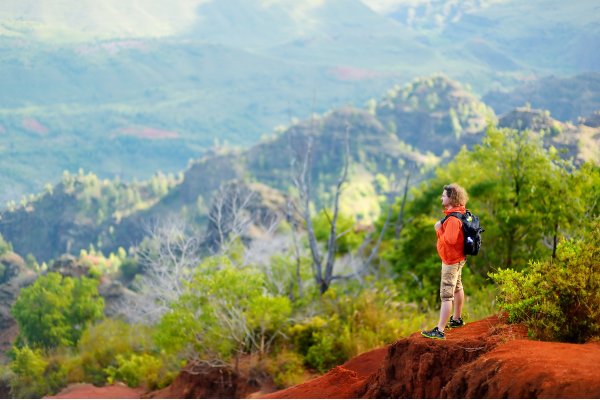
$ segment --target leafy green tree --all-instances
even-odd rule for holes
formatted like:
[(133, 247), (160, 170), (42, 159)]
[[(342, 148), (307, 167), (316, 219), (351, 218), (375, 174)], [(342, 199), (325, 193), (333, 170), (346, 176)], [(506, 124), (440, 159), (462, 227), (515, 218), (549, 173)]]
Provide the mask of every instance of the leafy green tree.
[(12, 309), (12, 313), (17, 321), (20, 331), (20, 340), (35, 348), (43, 348), (47, 349), (62, 346), (72, 346), (76, 344), (87, 325), (92, 322), (101, 318), (103, 314), (104, 301), (98, 292), (98, 281), (84, 277), (76, 279), (69, 277), (64, 277), (57, 273), (50, 273), (37, 279), (34, 284), (29, 287), (22, 289)]
[[(410, 299), (426, 301), (425, 305), (437, 300), (435, 288), (439, 281), (439, 261), (435, 247), (436, 240), (433, 224), (443, 216), (439, 199), (444, 185), (455, 181), (465, 187), (471, 197), (467, 207), (480, 217), (484, 228), (482, 249), (478, 257), (470, 257), (463, 277), (474, 285), (483, 285), (489, 271), (501, 267), (524, 268), (530, 260), (539, 260), (556, 255), (556, 247), (561, 237), (582, 237), (599, 214), (600, 182), (600, 166), (586, 163), (577, 168), (568, 160), (563, 160), (554, 148), (544, 148), (540, 136), (534, 133), (490, 127), (482, 143), (471, 150), (464, 149), (447, 165), (436, 170), (435, 176), (411, 191), (411, 198), (405, 207), (401, 233), (397, 240), (391, 229), (387, 234), (387, 242), (383, 256), (390, 262), (408, 290)], [(393, 211), (397, 216), (400, 212), (400, 204), (396, 204)]]
[(157, 341), (161, 347), (170, 352), (183, 352), (187, 357), (216, 362), (228, 363), (232, 357), (247, 353), (266, 353), (274, 339), (280, 334), (291, 313), (291, 304), (286, 297), (270, 295), (266, 290), (264, 275), (253, 269), (239, 269), (230, 266), (213, 272), (198, 267), (186, 291), (173, 306), (171, 311), (163, 317), (158, 326)]
[(529, 259), (540, 259), (552, 254), (559, 236), (572, 234), (575, 230), (574, 223), (581, 224), (598, 210), (588, 210), (589, 192), (599, 193), (592, 185), (597, 182), (597, 168), (588, 167), (576, 169), (570, 162), (560, 159), (557, 150), (544, 148), (540, 136), (533, 133), (490, 127), (482, 143), (471, 150), (464, 149), (447, 165), (438, 169), (435, 176), (413, 193), (413, 198), (407, 206), (407, 219), (413, 219), (407, 226), (417, 224), (416, 230), (406, 229), (389, 258), (399, 262), (404, 259), (408, 265), (418, 265), (415, 256), (425, 261), (427, 249), (431, 249), (434, 255), (435, 235), (432, 226), (428, 227), (426, 222), (433, 223), (442, 216), (439, 198), (443, 186), (451, 182), (456, 182), (466, 188), (471, 197), (467, 207), (479, 216), (486, 231), (483, 235), (483, 245), (480, 255), (470, 258), (469, 265), (478, 275), (483, 276), (491, 269), (498, 266), (525, 266)]
[(78, 380), (92, 383), (99, 386), (105, 384), (108, 376), (106, 369), (110, 366), (116, 364), (116, 358), (119, 354), (125, 356), (137, 352), (152, 352), (153, 348), (150, 327), (135, 325), (130, 325), (121, 320), (105, 319), (98, 323), (89, 325), (82, 335), (77, 345), (77, 356), (71, 368), (70, 374)]

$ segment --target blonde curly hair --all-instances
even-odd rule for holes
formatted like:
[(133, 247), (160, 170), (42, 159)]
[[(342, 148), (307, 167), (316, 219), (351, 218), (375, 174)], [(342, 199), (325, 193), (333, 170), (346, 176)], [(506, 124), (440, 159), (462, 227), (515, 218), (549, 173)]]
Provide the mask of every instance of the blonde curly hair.
[(467, 193), (465, 189), (456, 183), (451, 183), (451, 184), (444, 186), (444, 190), (448, 198), (450, 199), (452, 206), (466, 206), (469, 198)]

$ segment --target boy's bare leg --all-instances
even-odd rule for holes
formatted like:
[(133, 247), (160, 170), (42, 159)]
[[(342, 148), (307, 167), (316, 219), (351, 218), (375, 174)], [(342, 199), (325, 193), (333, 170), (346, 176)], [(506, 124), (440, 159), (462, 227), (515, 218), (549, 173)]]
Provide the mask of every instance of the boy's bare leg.
[(458, 320), (462, 315), (462, 310), (464, 302), (464, 290), (461, 288), (460, 290), (455, 292), (454, 295), (454, 309), (453, 318), (454, 320)]
[(440, 318), (437, 326), (439, 330), (443, 332), (446, 326), (446, 324), (450, 315), (452, 311), (452, 301), (442, 301), (440, 311)]

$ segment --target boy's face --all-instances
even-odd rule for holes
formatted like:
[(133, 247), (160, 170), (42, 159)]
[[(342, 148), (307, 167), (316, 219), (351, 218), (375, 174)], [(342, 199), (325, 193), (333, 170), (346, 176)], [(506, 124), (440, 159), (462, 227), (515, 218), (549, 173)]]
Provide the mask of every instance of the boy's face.
[(443, 207), (447, 207), (451, 204), (450, 201), (451, 201), (449, 197), (447, 195), (446, 190), (443, 190), (441, 198), (442, 205)]

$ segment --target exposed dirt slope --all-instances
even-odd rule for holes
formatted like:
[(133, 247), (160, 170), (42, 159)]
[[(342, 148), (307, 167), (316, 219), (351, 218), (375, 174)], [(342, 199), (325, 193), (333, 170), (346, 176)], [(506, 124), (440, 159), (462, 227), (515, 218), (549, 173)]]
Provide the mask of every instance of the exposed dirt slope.
[[(264, 398), (504, 398), (552, 397), (557, 398), (600, 398), (600, 372), (597, 368), (600, 362), (600, 344), (596, 343), (581, 345), (533, 341), (527, 340), (524, 327), (504, 324), (495, 316), (469, 324), (463, 328), (448, 331), (446, 341), (426, 339), (416, 333), (389, 346), (384, 357), (380, 349), (362, 355), (320, 377), (291, 388), (270, 394)], [(382, 356), (377, 363), (376, 353)]]

